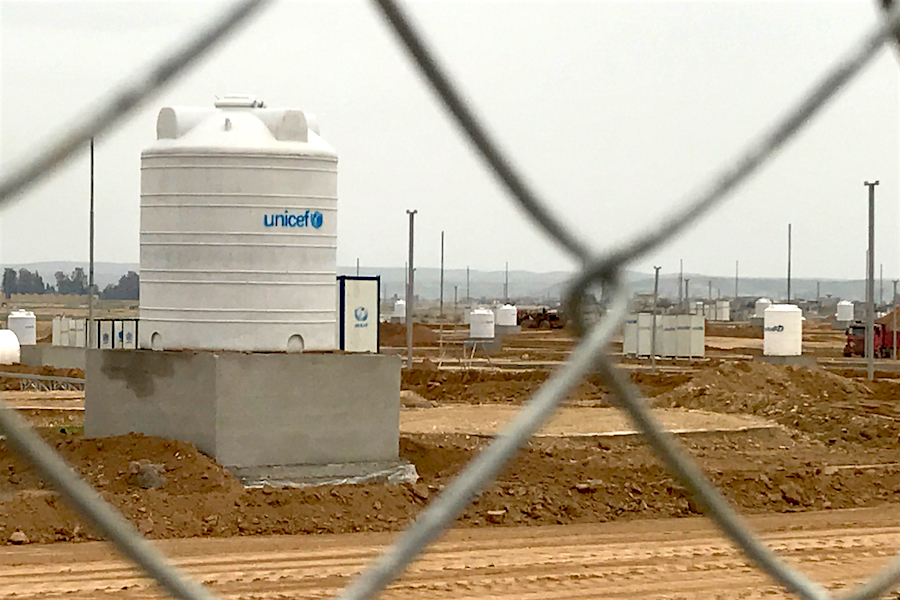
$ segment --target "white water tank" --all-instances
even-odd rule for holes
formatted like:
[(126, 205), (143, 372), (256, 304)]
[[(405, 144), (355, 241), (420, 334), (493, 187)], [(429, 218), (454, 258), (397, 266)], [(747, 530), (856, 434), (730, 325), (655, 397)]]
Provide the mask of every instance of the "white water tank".
[(496, 312), (496, 325), (503, 327), (515, 327), (517, 324), (517, 309), (514, 305), (506, 304), (499, 307)]
[(7, 328), (0, 331), (0, 364), (5, 365), (15, 364), (20, 362), (20, 343), (15, 333)]
[(765, 311), (768, 307), (772, 305), (772, 301), (766, 298), (760, 298), (755, 302), (754, 318), (764, 318)]
[(718, 321), (723, 321), (723, 322), (731, 320), (730, 309), (730, 301), (726, 300), (717, 300), (715, 304), (715, 320)]
[(774, 304), (766, 308), (764, 315), (764, 356), (798, 356), (802, 354), (802, 324), (803, 318), (801, 309), (796, 306), (787, 304)]
[(853, 303), (845, 300), (843, 300), (837, 303), (836, 314), (836, 321), (852, 321), (854, 318), (854, 307)]
[(165, 107), (159, 112), (156, 142), (142, 152), (140, 254), (141, 274), (139, 346), (173, 350), (183, 348), (270, 351), (330, 350), (336, 347), (337, 316), (336, 297), (337, 155), (319, 136), (310, 116), (297, 109), (269, 109), (251, 97), (231, 96), (217, 102), (214, 108)]
[(493, 339), (495, 332), (495, 319), (493, 311), (486, 309), (476, 309), (470, 312), (469, 335), (470, 339)]
[(395, 302), (393, 310), (393, 318), (405, 321), (406, 315), (406, 304), (405, 300), (401, 299)]
[(24, 310), (15, 310), (8, 315), (7, 322), (7, 328), (17, 335), (19, 346), (32, 345), (36, 345), (36, 317), (32, 312)]

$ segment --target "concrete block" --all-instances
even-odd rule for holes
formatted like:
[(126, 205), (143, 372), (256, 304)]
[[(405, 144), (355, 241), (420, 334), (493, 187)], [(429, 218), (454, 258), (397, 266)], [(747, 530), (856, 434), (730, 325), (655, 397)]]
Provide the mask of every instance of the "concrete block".
[(88, 350), (85, 398), (85, 436), (100, 437), (134, 432), (190, 442), (223, 465), (234, 470), (268, 466), (380, 463), (399, 460), (399, 402), (401, 358), (394, 356), (359, 354), (305, 353), (301, 354), (194, 351), (164, 352), (145, 350)]
[(32, 346), (22, 346), (20, 364), (31, 366), (51, 366), (59, 368), (76, 368), (84, 370), (86, 365), (85, 356), (85, 348), (57, 346), (46, 344), (39, 344)]

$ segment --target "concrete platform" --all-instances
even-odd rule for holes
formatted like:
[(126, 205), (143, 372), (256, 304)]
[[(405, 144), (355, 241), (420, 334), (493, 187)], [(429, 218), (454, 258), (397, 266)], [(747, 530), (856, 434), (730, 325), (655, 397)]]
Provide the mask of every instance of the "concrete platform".
[[(378, 464), (377, 471), (404, 466), (399, 460), (399, 398), (401, 361), (399, 357), (365, 354), (313, 353), (296, 354), (195, 351), (168, 352), (145, 350), (88, 350), (85, 398), (85, 437), (105, 437), (133, 432), (189, 442), (230, 470), (252, 475), (255, 469), (278, 467), (285, 478), (289, 466), (297, 474), (325, 466)], [(365, 476), (365, 472), (347, 476)]]

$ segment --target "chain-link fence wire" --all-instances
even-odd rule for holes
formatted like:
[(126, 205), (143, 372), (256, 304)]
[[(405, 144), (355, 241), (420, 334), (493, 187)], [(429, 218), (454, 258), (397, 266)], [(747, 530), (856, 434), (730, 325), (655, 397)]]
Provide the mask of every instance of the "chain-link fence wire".
[[(570, 289), (568, 304), (582, 338), (566, 364), (553, 374), (504, 430), (423, 512), (392, 546), (338, 596), (343, 600), (372, 598), (393, 581), (461, 512), (484, 487), (490, 484), (527, 441), (548, 420), (562, 400), (589, 373), (598, 373), (612, 390), (622, 408), (695, 501), (745, 554), (782, 586), (806, 600), (831, 599), (829, 591), (788, 566), (756, 538), (673, 437), (652, 417), (638, 391), (613, 365), (605, 353), (606, 345), (626, 314), (627, 296), (620, 278), (621, 268), (672, 238), (726, 198), (814, 117), (839, 89), (851, 81), (891, 37), (900, 38), (900, 9), (890, 0), (881, 0), (886, 18), (822, 77), (800, 101), (686, 203), (686, 208), (664, 220), (646, 234), (597, 257), (547, 209), (547, 204), (537, 197), (489, 137), (395, 0), (373, 0), (423, 75), (477, 151), (516, 201), (548, 235), (585, 265)], [(224, 11), (221, 17), (132, 83), (122, 86), (103, 107), (58, 137), (60, 141), (0, 181), (0, 208), (85, 146), (89, 139), (108, 129), (178, 75), (260, 9), (267, 0), (243, 0)], [(87, 484), (8, 406), (0, 407), (0, 428), (13, 448), (29, 461), (87, 520), (174, 597), (188, 599), (215, 599), (215, 594), (183, 575)], [(862, 600), (881, 596), (900, 581), (900, 554), (880, 574), (840, 598)], [(593, 285), (601, 285), (611, 302), (603, 320), (588, 328), (582, 316), (583, 297)]]

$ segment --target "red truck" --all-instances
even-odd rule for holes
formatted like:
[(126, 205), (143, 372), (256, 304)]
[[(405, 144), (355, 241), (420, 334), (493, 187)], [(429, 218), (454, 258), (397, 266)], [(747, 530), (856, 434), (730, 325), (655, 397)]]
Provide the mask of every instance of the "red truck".
[[(856, 356), (865, 356), (865, 336), (866, 328), (865, 324), (855, 323), (846, 329), (846, 343), (843, 353), (845, 357)], [(894, 345), (894, 332), (888, 330), (884, 324), (874, 323), (874, 357), (887, 358), (892, 356)]]

